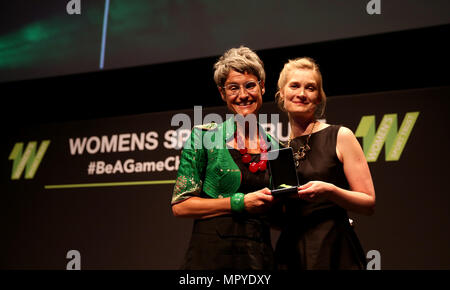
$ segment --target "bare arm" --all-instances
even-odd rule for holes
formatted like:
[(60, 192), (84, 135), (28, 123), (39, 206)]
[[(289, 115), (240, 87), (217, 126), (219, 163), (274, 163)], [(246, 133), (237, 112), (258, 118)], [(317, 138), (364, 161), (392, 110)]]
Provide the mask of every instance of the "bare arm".
[(172, 205), (172, 211), (175, 217), (198, 218), (206, 218), (226, 214), (231, 212), (230, 202), (230, 198), (223, 198), (215, 199), (195, 197), (192, 197), (179, 203)]
[[(192, 197), (179, 203), (173, 205), (172, 208), (173, 214), (178, 217), (196, 218), (197, 219), (207, 218), (231, 213), (230, 198), (223, 198), (215, 199), (195, 197)], [(246, 194), (244, 198), (245, 211), (252, 213), (258, 213), (267, 209), (271, 204), (273, 200), (273, 196), (270, 194), (270, 190), (266, 188), (255, 192)]]
[(338, 205), (348, 210), (367, 215), (373, 215), (375, 206), (375, 192), (372, 179), (368, 165), (361, 147), (353, 132), (347, 128), (341, 127), (338, 134), (337, 145), (336, 151), (339, 159), (343, 164), (344, 172), (350, 186), (350, 190), (343, 189), (329, 183), (318, 181), (312, 181), (300, 187), (299, 188), (299, 197), (308, 200), (313, 200), (320, 197), (329, 199)]

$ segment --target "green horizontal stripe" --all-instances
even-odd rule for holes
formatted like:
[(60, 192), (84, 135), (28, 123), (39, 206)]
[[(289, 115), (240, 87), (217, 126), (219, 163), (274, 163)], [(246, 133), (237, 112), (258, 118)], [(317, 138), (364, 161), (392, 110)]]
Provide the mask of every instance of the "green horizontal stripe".
[(47, 189), (53, 189), (74, 188), (78, 188), (97, 187), (101, 187), (122, 186), (147, 185), (166, 184), (174, 184), (176, 180), (157, 180), (155, 181), (142, 181), (124, 182), (120, 182), (98, 183), (91, 183), (71, 184), (49, 185), (45, 185), (44, 188)]

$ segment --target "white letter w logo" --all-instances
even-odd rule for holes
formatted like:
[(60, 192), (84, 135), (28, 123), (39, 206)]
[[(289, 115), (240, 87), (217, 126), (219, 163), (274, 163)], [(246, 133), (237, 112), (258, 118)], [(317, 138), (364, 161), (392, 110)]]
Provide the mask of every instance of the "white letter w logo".
[(10, 154), (9, 159), (14, 161), (13, 164), (11, 179), (14, 180), (18, 180), (26, 166), (25, 175), (25, 179), (32, 179), (34, 176), (45, 153), (50, 143), (50, 140), (43, 140), (36, 154), (37, 141), (29, 142), (24, 152), (23, 151), (24, 143), (20, 142), (15, 144)]

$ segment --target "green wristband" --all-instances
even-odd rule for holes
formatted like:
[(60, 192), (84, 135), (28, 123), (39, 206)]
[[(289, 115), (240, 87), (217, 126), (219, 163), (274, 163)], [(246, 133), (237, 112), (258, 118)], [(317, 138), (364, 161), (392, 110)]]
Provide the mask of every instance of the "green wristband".
[(242, 193), (236, 193), (232, 195), (230, 201), (231, 206), (231, 210), (235, 212), (240, 212), (244, 211), (245, 207), (244, 198), (244, 194)]

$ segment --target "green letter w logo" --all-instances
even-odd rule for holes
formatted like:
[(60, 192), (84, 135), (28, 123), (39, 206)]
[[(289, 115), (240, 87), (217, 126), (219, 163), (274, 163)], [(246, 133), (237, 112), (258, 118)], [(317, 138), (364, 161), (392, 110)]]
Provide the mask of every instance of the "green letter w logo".
[(363, 149), (368, 162), (375, 162), (378, 158), (380, 151), (385, 143), (385, 161), (398, 161), (399, 159), (420, 112), (410, 112), (406, 114), (399, 130), (397, 132), (397, 114), (385, 114), (376, 132), (375, 131), (375, 115), (363, 116), (355, 133), (356, 137), (363, 137)]
[(13, 180), (18, 180), (20, 177), (26, 165), (25, 179), (32, 179), (34, 176), (45, 153), (50, 143), (50, 140), (43, 140), (36, 154), (37, 141), (29, 142), (24, 152), (23, 151), (24, 143), (20, 142), (15, 144), (9, 156), (9, 160), (14, 160), (11, 178)]

